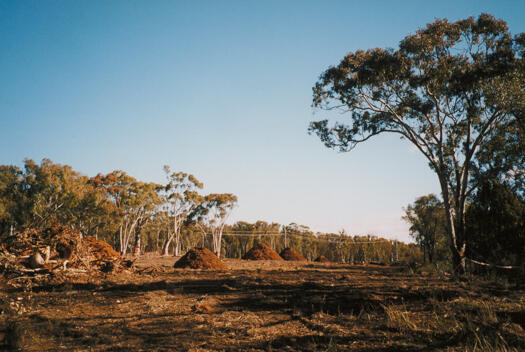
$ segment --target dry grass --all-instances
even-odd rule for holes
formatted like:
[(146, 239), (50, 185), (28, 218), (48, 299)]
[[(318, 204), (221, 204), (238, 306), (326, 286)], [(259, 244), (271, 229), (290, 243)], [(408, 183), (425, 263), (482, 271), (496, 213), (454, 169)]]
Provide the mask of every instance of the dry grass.
[(405, 307), (392, 306), (388, 306), (382, 305), (383, 308), (386, 314), (387, 322), (387, 327), (402, 332), (418, 332), (418, 330), (422, 330), (418, 326), (418, 325), (413, 318), (411, 312), (407, 311)]
[[(499, 351), (504, 352), (519, 351), (515, 344), (523, 346), (523, 321), (519, 324), (512, 322), (512, 312), (522, 314), (525, 307), (516, 301), (516, 306), (509, 304), (509, 300), (504, 299), (500, 301), (496, 299), (486, 300), (461, 297), (447, 302), (431, 301), (432, 309), (426, 318), (421, 319), (425, 314), (410, 311), (406, 304), (382, 306), (387, 316), (387, 327), (396, 331), (409, 334), (420, 334), (432, 335), (436, 338), (447, 336), (451, 342), (462, 341), (464, 345), (458, 350), (471, 351)], [(447, 350), (456, 350), (450, 346)]]
[(137, 261), (137, 272), (94, 276), (80, 275), (66, 280), (57, 277), (42, 283), (2, 287), (0, 291), (0, 348), (27, 351), (336, 351), (525, 351), (525, 292), (487, 283), (457, 283), (432, 275), (417, 275), (406, 273), (400, 268), (290, 262), (225, 260), (230, 269), (226, 272), (172, 269), (175, 258), (145, 257)]

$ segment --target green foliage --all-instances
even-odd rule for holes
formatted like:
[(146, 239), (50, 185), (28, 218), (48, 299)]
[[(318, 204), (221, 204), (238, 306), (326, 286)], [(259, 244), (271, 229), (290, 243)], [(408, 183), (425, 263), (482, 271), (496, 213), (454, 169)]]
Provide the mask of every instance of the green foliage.
[(190, 218), (197, 220), (203, 230), (207, 229), (211, 232), (213, 252), (219, 257), (221, 257), (222, 245), (222, 234), (228, 218), (231, 212), (237, 203), (237, 197), (231, 193), (217, 194), (213, 193), (205, 196), (201, 203), (197, 206), (192, 214), (190, 214)]
[(182, 243), (181, 232), (181, 228), (184, 222), (188, 220), (193, 211), (206, 199), (198, 193), (198, 190), (203, 188), (203, 184), (193, 175), (183, 172), (171, 172), (170, 167), (166, 165), (164, 168), (168, 181), (164, 188), (163, 196), (164, 204), (162, 215), (166, 225), (166, 237), (162, 249), (162, 254), (167, 255), (170, 244), (175, 239), (175, 255), (180, 255)]
[(118, 230), (118, 238), (114, 240), (119, 244), (121, 254), (126, 254), (132, 238), (135, 237), (135, 243), (139, 243), (142, 228), (155, 214), (162, 201), (158, 193), (162, 190), (162, 186), (154, 183), (147, 183), (136, 180), (134, 177), (127, 175), (124, 171), (118, 170), (105, 175), (99, 174), (89, 180), (89, 183), (95, 187), (99, 191), (104, 193), (110, 204), (107, 209), (112, 220), (112, 224), (116, 227), (115, 234)]
[(402, 217), (411, 225), (409, 230), (412, 237), (424, 252), (425, 259), (432, 263), (436, 260), (436, 251), (439, 251), (439, 257), (443, 259), (443, 252), (446, 245), (445, 224), (445, 214), (443, 204), (433, 193), (428, 195), (417, 198), (414, 204), (410, 204), (405, 210), (405, 216)]
[(426, 158), (431, 168), (438, 177), (441, 188), (451, 252), (455, 267), (461, 273), (464, 269), (464, 257), (467, 244), (465, 236), (465, 211), (469, 196), (479, 184), (470, 176), (487, 168), (488, 161), (495, 160), (496, 172), (517, 175), (523, 172), (523, 153), (519, 154), (520, 143), (515, 143), (516, 133), (506, 133), (522, 123), (525, 109), (525, 33), (512, 37), (505, 22), (483, 13), (476, 20), (472, 17), (454, 22), (439, 19), (403, 39), (397, 49), (372, 49), (348, 54), (338, 65), (325, 71), (313, 89), (313, 105), (324, 109), (339, 109), (352, 114), (349, 122), (337, 122), (330, 126), (327, 120), (312, 122), (309, 131), (317, 134), (325, 146), (347, 151), (381, 133), (393, 133), (411, 142)]
[(473, 204), (467, 210), (467, 236), (472, 244), (468, 252), (471, 258), (495, 264), (520, 266), (525, 264), (525, 201), (512, 191), (511, 187), (494, 182), (486, 182), (475, 196)]
[(0, 197), (2, 206), (0, 208), (0, 233), (4, 234), (11, 231), (11, 225), (15, 231), (32, 226), (47, 226), (56, 222), (67, 223), (89, 235), (93, 232), (98, 225), (98, 218), (104, 211), (107, 202), (103, 194), (99, 192), (88, 182), (88, 178), (72, 170), (71, 166), (56, 164), (47, 159), (43, 159), (40, 165), (26, 158), (23, 171), (15, 166), (4, 165), (0, 166)]

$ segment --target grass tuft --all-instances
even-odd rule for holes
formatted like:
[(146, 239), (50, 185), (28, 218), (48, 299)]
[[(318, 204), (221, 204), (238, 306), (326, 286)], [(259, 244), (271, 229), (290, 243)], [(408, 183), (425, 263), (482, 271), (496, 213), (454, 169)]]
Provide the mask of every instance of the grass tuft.
[(395, 305), (381, 305), (387, 316), (387, 327), (401, 332), (419, 331), (417, 324), (411, 319), (410, 312), (408, 312), (404, 306), (399, 307)]

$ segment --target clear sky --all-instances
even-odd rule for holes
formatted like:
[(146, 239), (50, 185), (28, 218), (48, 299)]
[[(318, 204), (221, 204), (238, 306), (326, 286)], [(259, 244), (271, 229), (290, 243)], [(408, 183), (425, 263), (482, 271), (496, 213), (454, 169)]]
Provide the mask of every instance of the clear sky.
[(21, 164), (26, 157), (39, 161), (45, 157), (91, 176), (120, 169), (144, 181), (164, 182), (163, 165), (195, 174), (205, 185), (205, 192), (235, 193), (240, 199), (230, 221), (273, 221), (285, 224), (293, 222), (310, 226), (315, 231), (335, 232), (343, 228), (350, 234), (372, 233), (408, 241), (408, 226), (401, 220), (402, 208), (419, 196), (439, 192), (437, 180), (422, 157), (410, 145), (394, 136), (381, 136), (345, 154), (325, 148), (316, 137), (306, 134), (309, 121), (339, 114), (316, 111), (311, 107), (312, 87), (323, 70), (337, 63), (349, 51), (379, 47), (395, 47), (403, 37), (437, 18), (458, 19), (487, 12), (507, 21), (512, 33), (525, 32), (525, 0), (479, 1), (196, 1), (21, 1), (0, 1), (0, 164)]

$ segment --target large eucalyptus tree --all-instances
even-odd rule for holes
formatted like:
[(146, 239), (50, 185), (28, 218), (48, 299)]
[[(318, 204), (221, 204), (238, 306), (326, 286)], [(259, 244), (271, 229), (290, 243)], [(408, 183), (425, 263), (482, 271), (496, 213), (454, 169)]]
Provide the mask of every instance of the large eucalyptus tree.
[[(454, 266), (459, 273), (464, 272), (466, 247), (465, 230), (465, 212), (468, 199), (478, 184), (472, 181), (472, 173), (483, 168), (481, 163), (491, 157), (490, 153), (505, 153), (505, 131), (525, 112), (525, 32), (512, 37), (505, 22), (483, 13), (476, 19), (472, 17), (454, 22), (439, 19), (403, 39), (397, 49), (379, 49), (361, 50), (347, 54), (339, 64), (326, 70), (314, 87), (313, 106), (326, 109), (339, 109), (349, 113), (350, 119), (332, 124), (326, 120), (311, 122), (309, 130), (319, 136), (326, 146), (347, 151), (381, 133), (394, 133), (411, 142), (426, 158), (439, 180), (446, 215), (447, 229)], [(524, 164), (515, 166), (508, 172), (516, 173), (525, 168)]]

